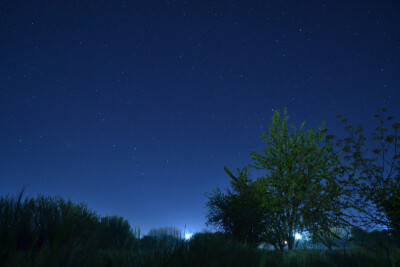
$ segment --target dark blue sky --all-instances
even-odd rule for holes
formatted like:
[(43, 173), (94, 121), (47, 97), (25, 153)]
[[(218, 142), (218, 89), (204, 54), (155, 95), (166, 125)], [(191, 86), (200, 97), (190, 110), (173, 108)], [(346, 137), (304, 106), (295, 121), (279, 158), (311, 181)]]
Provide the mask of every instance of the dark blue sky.
[(117, 214), (129, 219), (132, 226), (140, 226), (145, 233), (152, 227), (173, 226), (197, 231), (204, 228), (206, 198), (203, 194), (217, 187), (226, 188), (230, 180), (223, 170), (224, 164), (232, 169), (251, 163), (249, 152), (254, 149), (260, 151), (264, 145), (259, 138), (262, 130), (266, 130), (274, 110), (287, 108), (293, 124), (298, 125), (305, 120), (311, 128), (326, 120), (329, 131), (334, 134), (342, 133), (341, 126), (334, 118), (341, 113), (354, 122), (371, 128), (372, 116), (384, 106), (399, 119), (400, 111), (400, 1), (394, 1), (88, 1), (0, 1), (0, 194), (16, 193), (26, 186), (26, 195), (48, 194), (68, 197), (77, 202), (83, 201), (103, 215)]

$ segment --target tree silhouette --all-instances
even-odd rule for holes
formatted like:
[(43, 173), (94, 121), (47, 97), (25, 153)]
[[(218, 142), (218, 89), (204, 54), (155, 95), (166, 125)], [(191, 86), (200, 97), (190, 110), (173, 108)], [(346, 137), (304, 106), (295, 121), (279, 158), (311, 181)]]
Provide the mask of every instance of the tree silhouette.
[(400, 123), (394, 122), (394, 118), (390, 116), (385, 116), (386, 109), (382, 109), (380, 114), (374, 116), (378, 121), (378, 125), (373, 132), (370, 139), (365, 136), (363, 126), (356, 127), (348, 124), (347, 119), (343, 119), (341, 115), (337, 116), (345, 126), (348, 137), (337, 140), (337, 144), (343, 156), (341, 160), (343, 170), (348, 176), (350, 182), (349, 187), (352, 193), (351, 198), (353, 206), (358, 213), (355, 216), (359, 226), (370, 227), (381, 225), (400, 231), (400, 137), (399, 135)]

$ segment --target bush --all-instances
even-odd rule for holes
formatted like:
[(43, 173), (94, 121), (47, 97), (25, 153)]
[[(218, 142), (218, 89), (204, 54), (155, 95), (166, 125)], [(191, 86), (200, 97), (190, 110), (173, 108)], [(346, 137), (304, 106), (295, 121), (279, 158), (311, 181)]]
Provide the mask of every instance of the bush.
[(36, 198), (30, 198), (22, 199), (23, 191), (18, 197), (0, 196), (0, 265), (2, 266), (10, 260), (19, 266), (18, 261), (45, 259), (47, 263), (53, 259), (55, 264), (60, 263), (65, 264), (76, 259), (91, 259), (90, 254), (100, 254), (109, 249), (118, 249), (133, 250), (136, 239), (128, 222), (122, 218), (117, 216), (101, 218), (84, 204), (76, 204), (57, 197), (48, 197), (40, 196)]

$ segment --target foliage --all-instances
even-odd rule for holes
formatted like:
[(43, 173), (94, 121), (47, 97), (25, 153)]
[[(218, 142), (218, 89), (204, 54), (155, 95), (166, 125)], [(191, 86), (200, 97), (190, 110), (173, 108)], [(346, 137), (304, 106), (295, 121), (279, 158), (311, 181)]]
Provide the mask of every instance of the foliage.
[[(107, 217), (100, 217), (90, 210), (83, 204), (76, 204), (57, 198), (45, 197), (31, 198), (23, 200), (21, 194), (17, 197), (0, 197), (0, 266), (7, 266), (343, 266), (400, 266), (400, 250), (393, 247), (386, 247), (382, 249), (369, 249), (368, 247), (346, 251), (336, 250), (330, 252), (322, 250), (300, 250), (283, 253), (258, 249), (233, 239), (231, 235), (223, 233), (196, 233), (190, 241), (185, 241), (167, 233), (175, 232), (174, 228), (163, 228), (151, 231), (152, 235), (145, 236), (139, 240), (140, 235), (134, 232), (123, 218), (117, 216)], [(161, 242), (164, 237), (172, 237), (176, 243)], [(133, 244), (128, 241), (135, 237)]]
[(341, 115), (337, 116), (344, 124), (348, 137), (342, 139), (338, 139), (337, 144), (343, 154), (342, 161), (342, 165), (343, 169), (347, 174), (351, 183), (349, 185), (352, 192), (352, 199), (353, 205), (358, 212), (356, 223), (365, 227), (378, 225), (382, 225), (400, 231), (400, 134), (399, 136), (400, 123), (394, 122), (394, 118), (385, 116), (386, 109), (382, 109), (380, 114), (374, 116), (378, 121), (378, 125), (372, 133), (371, 138), (366, 137), (362, 126), (355, 127), (348, 124), (347, 119), (342, 119)]
[(0, 265), (2, 266), (16, 255), (23, 255), (27, 257), (46, 258), (50, 265), (58, 265), (62, 263), (75, 262), (75, 258), (81, 260), (85, 257), (89, 259), (93, 251), (109, 249), (121, 249), (132, 250), (135, 246), (136, 239), (127, 221), (118, 216), (101, 218), (84, 204), (76, 204), (57, 197), (48, 197), (40, 196), (36, 198), (28, 198), (22, 199), (23, 191), (17, 198), (8, 196), (0, 196)]
[(186, 266), (262, 266), (262, 263), (265, 259), (264, 253), (253, 246), (247, 245), (232, 238), (232, 236), (221, 232), (215, 233), (199, 233), (194, 235), (190, 241), (189, 245), (189, 249), (185, 258)]
[(279, 238), (275, 240), (280, 246), (285, 239), (290, 250), (294, 247), (294, 232), (310, 231), (314, 238), (331, 248), (332, 244), (324, 237), (323, 233), (332, 233), (331, 228), (343, 226), (343, 211), (346, 207), (340, 198), (343, 193), (339, 178), (340, 174), (337, 154), (333, 152), (332, 145), (325, 141), (326, 135), (326, 130), (323, 123), (316, 133), (310, 129), (303, 133), (304, 122), (298, 130), (292, 125), (292, 132), (288, 130), (287, 122), (289, 118), (285, 109), (282, 119), (279, 111), (276, 111), (268, 133), (264, 132), (261, 137), (267, 146), (261, 155), (252, 151), (252, 156), (255, 162), (255, 167), (266, 171), (266, 175), (260, 178), (260, 184), (264, 189), (267, 195), (264, 202), (265, 209), (273, 219), (273, 228)]
[[(183, 245), (184, 241), (182, 238), (182, 232), (178, 229), (174, 227), (164, 227), (156, 229), (151, 229), (147, 235), (140, 240), (141, 248), (143, 250), (156, 252), (161, 250), (164, 253), (169, 252), (167, 253), (171, 253), (175, 250), (178, 249)], [(168, 247), (168, 251), (166, 250)]]
[[(309, 231), (315, 239), (324, 243), (329, 249), (333, 247), (332, 236), (336, 237), (331, 229), (347, 226), (343, 210), (347, 208), (347, 204), (342, 197), (344, 193), (342, 182), (339, 178), (341, 174), (338, 154), (333, 152), (332, 144), (326, 141), (326, 131), (324, 124), (315, 132), (309, 129), (303, 133), (304, 122), (298, 130), (293, 125), (290, 132), (287, 123), (289, 118), (285, 109), (282, 119), (279, 111), (275, 112), (268, 132), (264, 132), (261, 137), (262, 141), (267, 145), (262, 154), (251, 152), (254, 163), (250, 167), (265, 171), (265, 175), (252, 182), (247, 177), (247, 169), (239, 170), (239, 176), (235, 177), (227, 170), (232, 180), (231, 184), (232, 190), (228, 190), (227, 194), (223, 194), (219, 189), (208, 195), (209, 199), (207, 205), (209, 209), (208, 222), (221, 228), (243, 242), (250, 239), (254, 244), (263, 240), (282, 250), (286, 245), (291, 251), (295, 246), (295, 232)], [(256, 235), (251, 240), (251, 234)]]
[(375, 230), (371, 232), (368, 232), (358, 227), (351, 228), (351, 243), (359, 247), (371, 249), (385, 249), (389, 247), (394, 246), (400, 247), (400, 236), (397, 232), (390, 230), (386, 230), (378, 231), (380, 230)]
[(163, 238), (169, 236), (170, 236), (173, 238), (180, 239), (182, 236), (182, 231), (174, 227), (163, 227), (156, 229), (154, 228), (149, 231), (148, 236), (156, 237), (159, 238)]
[(130, 226), (128, 221), (121, 217), (117, 216), (108, 216), (101, 218), (100, 223), (101, 224), (99, 229), (100, 233), (98, 234), (99, 238), (99, 244), (102, 249), (112, 249), (131, 248), (135, 247), (136, 239), (141, 238), (135, 235)]
[(242, 170), (238, 169), (238, 177), (234, 176), (225, 166), (225, 170), (231, 178), (231, 189), (226, 194), (222, 193), (220, 189), (215, 190), (212, 194), (207, 195), (209, 199), (207, 205), (209, 209), (207, 225), (212, 225), (220, 228), (241, 242), (257, 245), (263, 242), (266, 236), (266, 232), (268, 231), (266, 217), (262, 207), (262, 196), (261, 192), (256, 191), (254, 185), (247, 175), (247, 167)]

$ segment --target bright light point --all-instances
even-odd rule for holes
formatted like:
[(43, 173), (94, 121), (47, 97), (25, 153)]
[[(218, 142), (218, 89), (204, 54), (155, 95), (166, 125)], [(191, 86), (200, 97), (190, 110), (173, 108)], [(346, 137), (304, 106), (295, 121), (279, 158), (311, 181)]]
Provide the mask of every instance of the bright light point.
[(302, 236), (298, 233), (295, 233), (295, 239), (297, 240), (301, 240)]
[(189, 240), (193, 235), (192, 233), (186, 233), (185, 236), (185, 240)]
[(289, 243), (285, 240), (284, 243), (286, 245)]

